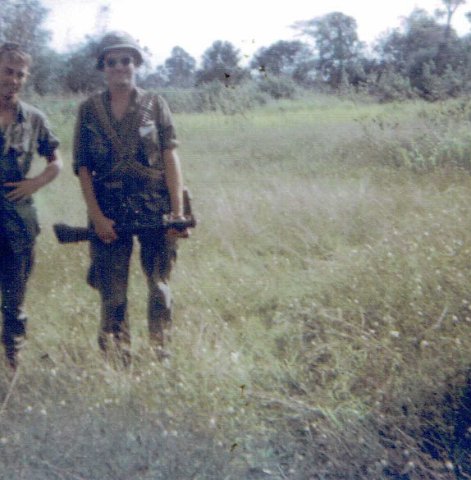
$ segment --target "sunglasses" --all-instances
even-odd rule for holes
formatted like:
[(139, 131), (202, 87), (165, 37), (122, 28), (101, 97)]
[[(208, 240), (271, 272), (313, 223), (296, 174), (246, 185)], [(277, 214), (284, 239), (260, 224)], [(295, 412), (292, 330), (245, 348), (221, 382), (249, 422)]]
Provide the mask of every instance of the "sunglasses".
[(128, 56), (124, 57), (118, 58), (109, 58), (105, 60), (105, 65), (110, 68), (116, 67), (118, 63), (119, 63), (124, 66), (129, 66), (132, 62), (133, 64), (133, 58)]

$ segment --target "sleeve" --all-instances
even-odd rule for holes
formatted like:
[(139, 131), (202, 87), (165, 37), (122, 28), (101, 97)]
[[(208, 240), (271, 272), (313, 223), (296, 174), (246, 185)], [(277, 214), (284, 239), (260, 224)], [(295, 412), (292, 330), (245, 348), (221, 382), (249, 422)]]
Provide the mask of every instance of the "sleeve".
[(73, 160), (72, 162), (73, 172), (78, 175), (79, 168), (83, 166), (90, 167), (88, 157), (88, 150), (87, 146), (89, 145), (89, 130), (87, 127), (87, 108), (86, 103), (82, 103), (79, 108), (79, 109), (75, 125), (73, 143)]
[(37, 140), (37, 153), (42, 156), (46, 157), (50, 157), (53, 153), (58, 147), (60, 143), (58, 139), (51, 130), (46, 117), (41, 115), (38, 127)]
[(169, 107), (167, 103), (161, 96), (157, 96), (157, 104), (158, 108), (157, 113), (157, 122), (159, 135), (159, 139), (162, 151), (170, 149), (176, 148), (179, 144), (176, 137), (176, 133), (171, 112)]

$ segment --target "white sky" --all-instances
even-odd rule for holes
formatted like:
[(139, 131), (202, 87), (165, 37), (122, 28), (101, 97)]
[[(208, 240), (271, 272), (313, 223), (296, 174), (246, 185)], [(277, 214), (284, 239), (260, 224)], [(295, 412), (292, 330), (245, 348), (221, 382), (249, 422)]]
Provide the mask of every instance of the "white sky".
[[(51, 9), (45, 26), (53, 32), (52, 46), (60, 51), (82, 40), (87, 33), (93, 33), (97, 26), (97, 15), (100, 5), (109, 5), (108, 28), (125, 30), (138, 39), (141, 45), (149, 48), (153, 55), (153, 63), (160, 64), (169, 56), (172, 48), (177, 45), (183, 48), (198, 61), (205, 50), (216, 40), (229, 41), (240, 50), (242, 55), (248, 58), (259, 48), (268, 46), (279, 40), (296, 40), (296, 31), (289, 27), (296, 21), (308, 20), (337, 10), (357, 20), (359, 39), (370, 44), (383, 32), (400, 25), (401, 18), (409, 15), (416, 6), (432, 13), (443, 4), (438, 0), (326, 0), (322, 1), (300, 0), (263, 1), (259, 0), (168, 0), (160, 2), (149, 0), (42, 0), (43, 5)], [(455, 13), (453, 25), (460, 35), (471, 32), (471, 25), (463, 15), (471, 9), (471, 0)]]

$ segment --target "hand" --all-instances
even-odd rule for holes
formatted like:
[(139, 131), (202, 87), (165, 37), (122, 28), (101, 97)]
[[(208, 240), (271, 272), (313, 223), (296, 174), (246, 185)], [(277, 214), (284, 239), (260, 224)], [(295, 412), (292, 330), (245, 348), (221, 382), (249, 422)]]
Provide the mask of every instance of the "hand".
[[(166, 235), (167, 239), (171, 240), (181, 238), (187, 238), (190, 236), (190, 232), (188, 228), (186, 228), (183, 230), (169, 227), (166, 231)], [(181, 221), (186, 219), (183, 215), (176, 215), (172, 214), (170, 214), (170, 219), (173, 220), (179, 220)]]
[(167, 239), (170, 239), (187, 238), (191, 235), (189, 229), (182, 230), (178, 230), (174, 228), (167, 229), (165, 236), (166, 234)]
[(15, 182), (7, 182), (2, 185), (5, 187), (12, 188), (14, 189), (9, 192), (4, 196), (10, 201), (18, 201), (30, 196), (34, 194), (41, 186), (36, 179), (32, 178), (33, 179), (26, 179), (21, 181)]
[(94, 228), (95, 233), (102, 242), (106, 244), (110, 244), (119, 237), (114, 229), (115, 221), (106, 217), (103, 215), (92, 221)]

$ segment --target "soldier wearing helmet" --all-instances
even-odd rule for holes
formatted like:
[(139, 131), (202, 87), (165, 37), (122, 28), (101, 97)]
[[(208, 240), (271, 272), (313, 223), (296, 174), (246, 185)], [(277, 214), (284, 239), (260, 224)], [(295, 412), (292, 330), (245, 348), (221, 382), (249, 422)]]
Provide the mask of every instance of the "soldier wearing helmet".
[(125, 32), (121, 32), (110, 32), (101, 39), (97, 49), (97, 57), (96, 68), (101, 71), (105, 69), (105, 64), (104, 60), (107, 53), (118, 50), (124, 50), (132, 55), (135, 67), (141, 66), (143, 62), (143, 56), (140, 48), (138, 44), (130, 35)]
[[(179, 157), (176, 151), (177, 143), (174, 125), (168, 105), (162, 97), (136, 87), (136, 70), (143, 62), (142, 50), (134, 39), (125, 32), (110, 32), (104, 36), (98, 46), (95, 67), (103, 73), (107, 89), (86, 99), (79, 108), (74, 141), (74, 170), (79, 178), (91, 225), (97, 237), (90, 242), (91, 264), (87, 282), (99, 291), (101, 299), (101, 321), (98, 337), (99, 346), (107, 358), (113, 350), (126, 366), (130, 361), (130, 336), (127, 303), (128, 274), (134, 235), (117, 231), (116, 225), (131, 213), (146, 210), (159, 220), (165, 213), (176, 219), (183, 218), (183, 180)], [(165, 345), (170, 327), (172, 302), (169, 284), (169, 275), (176, 257), (176, 238), (187, 236), (187, 232), (165, 231), (163, 226), (156, 225), (138, 234), (141, 264), (148, 283), (148, 327), (150, 339), (159, 358), (167, 356)]]

